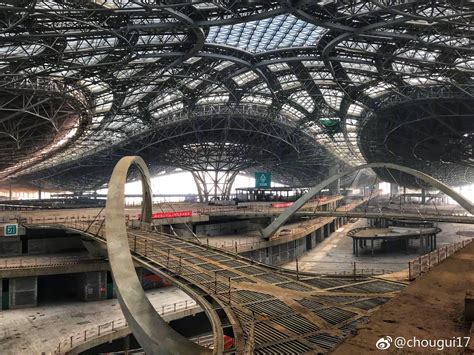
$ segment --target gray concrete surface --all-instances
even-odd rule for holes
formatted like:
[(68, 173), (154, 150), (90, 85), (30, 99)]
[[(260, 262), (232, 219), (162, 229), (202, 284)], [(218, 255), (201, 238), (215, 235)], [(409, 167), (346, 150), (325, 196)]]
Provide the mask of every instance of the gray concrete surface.
[[(357, 258), (352, 253), (352, 239), (346, 236), (347, 231), (355, 228), (367, 226), (366, 219), (359, 219), (357, 222), (348, 224), (339, 229), (317, 245), (315, 248), (301, 256), (298, 261), (299, 270), (304, 271), (322, 273), (349, 273), (353, 271), (355, 261), (357, 269), (363, 269), (367, 272), (383, 273), (399, 271), (407, 268), (409, 261), (414, 259), (420, 255), (414, 253), (406, 254), (402, 251), (390, 253), (378, 253), (372, 256), (369, 249), (365, 254), (361, 253)], [(457, 235), (456, 231), (474, 231), (474, 226), (462, 224), (439, 223), (438, 225), (443, 231), (437, 235), (437, 247), (461, 241), (470, 238)], [(282, 266), (291, 269), (296, 269), (296, 262), (291, 262)]]
[[(124, 317), (117, 299), (103, 301), (93, 302), (74, 302), (46, 305), (38, 307), (13, 310), (0, 311), (0, 351), (1, 355), (34, 354), (49, 353), (55, 350), (59, 342), (71, 336), (98, 325), (106, 323)], [(147, 297), (156, 309), (160, 309), (161, 306), (190, 299), (185, 293), (174, 287), (168, 287), (147, 292)]]

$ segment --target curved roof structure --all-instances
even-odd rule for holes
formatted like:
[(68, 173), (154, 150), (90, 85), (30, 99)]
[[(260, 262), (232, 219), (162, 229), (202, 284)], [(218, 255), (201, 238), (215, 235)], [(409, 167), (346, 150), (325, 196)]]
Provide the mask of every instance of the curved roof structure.
[[(392, 162), (418, 169), (439, 178), (447, 171), (449, 183), (471, 182), (473, 116), (472, 107), (474, 59), (471, 41), (473, 6), (470, 1), (348, 1), (172, 0), (156, 2), (141, 0), (30, 0), (0, 1), (0, 91), (9, 93), (2, 96), (0, 104), (0, 179), (25, 179), (77, 189), (92, 188), (103, 183), (120, 155), (140, 154), (150, 163), (152, 172), (170, 171), (175, 168), (190, 170), (245, 170), (270, 167), (280, 181), (307, 184), (328, 176), (332, 166), (351, 166), (378, 161)], [(411, 177), (378, 171), (383, 178), (405, 185), (418, 184)]]

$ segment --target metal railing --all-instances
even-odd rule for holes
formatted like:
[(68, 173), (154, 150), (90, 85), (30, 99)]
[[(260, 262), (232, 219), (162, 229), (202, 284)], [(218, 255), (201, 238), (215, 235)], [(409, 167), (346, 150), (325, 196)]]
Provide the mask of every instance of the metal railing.
[[(198, 209), (196, 212), (200, 214), (204, 214), (224, 212), (235, 212), (250, 211), (255, 212), (268, 213), (278, 211), (283, 212), (286, 208), (272, 207), (272, 203), (278, 203), (281, 201), (256, 201), (254, 202), (246, 202), (235, 205), (212, 206), (208, 206)], [(302, 208), (302, 210), (313, 208), (320, 209), (324, 205), (331, 203), (336, 202), (342, 198), (332, 196), (326, 200), (322, 201), (317, 197), (307, 202)], [(350, 207), (348, 203), (347, 207)]]
[(419, 277), (422, 273), (426, 272), (436, 265), (443, 261), (450, 256), (470, 243), (471, 243), (472, 239), (468, 239), (460, 242), (455, 243), (444, 246), (437, 249), (429, 253), (419, 257), (409, 262), (409, 280), (411, 281)]
[[(105, 335), (120, 331), (129, 327), (124, 317), (116, 319), (83, 330), (58, 343), (57, 348), (51, 353), (56, 355), (65, 354), (78, 346)], [(164, 316), (190, 309), (199, 308), (198, 304), (193, 299), (188, 299), (176, 303), (163, 305), (155, 309), (160, 316)]]
[(101, 262), (105, 259), (101, 258), (92, 258), (88, 256), (51, 256), (47, 257), (13, 258), (8, 259), (0, 260), (0, 269), (15, 269), (33, 267), (49, 267), (69, 265), (82, 263), (87, 262)]
[[(293, 261), (298, 265), (298, 269), (302, 266), (304, 271), (322, 275), (347, 275), (345, 276), (354, 275), (360, 276), (375, 275), (382, 275), (397, 272), (404, 268), (407, 263), (397, 262), (367, 262), (345, 261), (308, 261), (297, 260)], [(330, 269), (331, 265), (335, 265), (333, 269)], [(321, 269), (318, 271), (312, 270), (313, 269)], [(321, 264), (321, 268), (317, 266)], [(311, 270), (307, 270), (310, 266)]]
[[(229, 251), (238, 252), (243, 250), (248, 251), (260, 249), (269, 245), (268, 241), (262, 240), (259, 235), (255, 237), (238, 237), (237, 239), (223, 240), (218, 240), (212, 241), (212, 238), (206, 237), (206, 244)], [(298, 239), (311, 233), (320, 228), (322, 228), (327, 224), (332, 222), (336, 217), (318, 217), (301, 223), (297, 225), (287, 226), (278, 231), (272, 240), (280, 239), (286, 237), (290, 237)], [(203, 241), (203, 236), (199, 238)]]

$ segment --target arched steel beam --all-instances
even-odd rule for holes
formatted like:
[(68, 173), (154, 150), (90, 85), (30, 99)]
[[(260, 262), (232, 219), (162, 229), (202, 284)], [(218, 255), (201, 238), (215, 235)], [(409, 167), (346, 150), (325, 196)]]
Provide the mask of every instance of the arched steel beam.
[(460, 194), (453, 190), (452, 188), (438, 180), (433, 178), (430, 176), (417, 170), (391, 163), (371, 163), (369, 164), (360, 165), (335, 175), (325, 180), (312, 188), (281, 214), (269, 225), (264, 229), (261, 232), (263, 238), (267, 239), (274, 235), (279, 228), (283, 226), (286, 221), (290, 218), (305, 204), (320, 192), (324, 188), (342, 177), (363, 169), (370, 168), (385, 168), (400, 171), (406, 173), (422, 180), (428, 184), (441, 191), (452, 198), (462, 206), (467, 211), (474, 214), (474, 205)]
[(143, 219), (143, 227), (147, 227), (151, 222), (152, 204), (149, 171), (143, 159), (137, 156), (128, 156), (122, 158), (114, 168), (109, 184), (106, 206), (106, 231), (108, 256), (121, 308), (128, 323), (138, 341), (147, 354), (211, 354), (212, 352), (192, 342), (172, 329), (157, 313), (145, 294), (137, 276), (130, 252), (125, 221), (125, 206), (124, 193), (127, 174), (131, 166), (135, 165), (138, 169), (142, 183), (143, 197), (142, 213)]

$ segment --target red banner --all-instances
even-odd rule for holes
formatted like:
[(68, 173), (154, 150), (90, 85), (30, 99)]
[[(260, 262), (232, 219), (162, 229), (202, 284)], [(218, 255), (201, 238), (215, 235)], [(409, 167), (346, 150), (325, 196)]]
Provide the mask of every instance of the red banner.
[(285, 208), (290, 206), (293, 205), (293, 202), (281, 202), (277, 203), (272, 203), (271, 207), (274, 208)]
[(234, 339), (226, 335), (223, 336), (224, 340), (224, 349), (227, 350), (232, 348), (234, 344)]
[(192, 215), (192, 211), (177, 211), (173, 212), (156, 212), (152, 214), (152, 219), (159, 219), (172, 218), (187, 217), (191, 217)]

